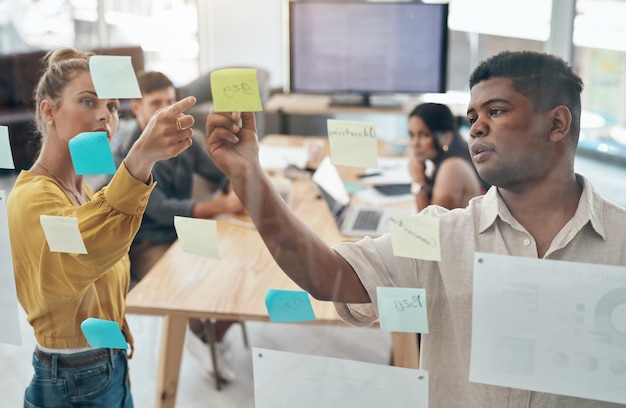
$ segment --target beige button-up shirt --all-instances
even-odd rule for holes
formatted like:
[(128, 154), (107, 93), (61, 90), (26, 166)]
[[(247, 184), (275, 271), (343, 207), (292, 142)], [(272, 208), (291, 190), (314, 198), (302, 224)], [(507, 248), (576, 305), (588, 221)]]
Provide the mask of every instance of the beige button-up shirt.
[[(429, 372), (429, 406), (433, 408), (461, 407), (466, 408), (592, 408), (624, 407), (624, 405), (469, 382), (472, 312), (473, 262), (475, 252), (479, 252), (537, 258), (535, 239), (513, 217), (500, 197), (497, 188), (493, 187), (483, 196), (474, 198), (466, 208), (449, 211), (440, 207), (429, 206), (422, 213), (440, 218), (441, 263), (394, 256), (389, 234), (376, 239), (366, 238), (356, 243), (343, 243), (334, 247), (354, 268), (372, 300), (371, 304), (335, 304), (339, 315), (348, 323), (359, 326), (371, 325), (377, 318), (376, 287), (383, 286), (426, 288), (429, 334), (422, 336), (421, 368)], [(556, 260), (626, 266), (626, 210), (601, 198), (584, 177), (577, 176), (583, 184), (583, 191), (576, 213), (554, 239), (544, 258)], [(626, 376), (623, 389), (626, 394)]]

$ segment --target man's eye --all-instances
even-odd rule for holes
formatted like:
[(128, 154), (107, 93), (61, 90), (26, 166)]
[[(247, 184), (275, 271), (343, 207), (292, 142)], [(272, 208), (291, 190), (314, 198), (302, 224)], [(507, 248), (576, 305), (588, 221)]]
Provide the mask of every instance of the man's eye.
[(470, 125), (476, 122), (477, 118), (478, 117), (468, 117), (467, 119)]
[(492, 108), (490, 111), (490, 115), (495, 116), (493, 115), (497, 115), (504, 112), (504, 110), (495, 108)]

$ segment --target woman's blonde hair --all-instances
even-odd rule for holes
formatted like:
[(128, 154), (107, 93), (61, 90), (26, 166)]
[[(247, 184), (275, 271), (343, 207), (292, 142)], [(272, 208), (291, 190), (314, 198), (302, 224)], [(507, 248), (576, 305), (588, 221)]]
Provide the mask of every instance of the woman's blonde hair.
[(42, 58), (43, 72), (36, 87), (34, 96), (36, 111), (36, 116), (35, 120), (37, 129), (42, 136), (45, 136), (45, 124), (40, 107), (41, 102), (45, 99), (56, 101), (65, 87), (80, 72), (89, 72), (89, 57), (94, 54), (90, 52), (84, 52), (68, 47), (64, 47), (49, 52)]

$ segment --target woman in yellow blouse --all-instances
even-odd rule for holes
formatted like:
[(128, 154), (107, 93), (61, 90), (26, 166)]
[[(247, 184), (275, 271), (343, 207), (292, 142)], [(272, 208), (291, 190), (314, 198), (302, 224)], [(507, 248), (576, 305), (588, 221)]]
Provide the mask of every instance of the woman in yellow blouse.
[[(94, 194), (74, 170), (68, 146), (70, 139), (82, 132), (105, 131), (111, 139), (119, 123), (117, 99), (98, 99), (89, 71), (89, 55), (67, 47), (49, 52), (44, 59), (45, 68), (35, 91), (36, 124), (43, 138), (42, 149), (31, 169), (20, 173), (8, 199), (8, 218), (18, 297), (34, 330), (37, 345), (33, 357), (34, 376), (25, 393), (24, 407), (54, 407), (86, 404), (90, 406), (133, 407), (128, 378), (126, 350), (90, 348), (80, 328), (81, 322), (90, 317), (117, 322), (132, 349), (132, 336), (125, 319), (125, 299), (129, 284), (128, 249), (140, 225), (145, 206), (153, 187), (151, 172), (154, 162), (175, 156), (190, 146), (193, 118), (182, 113), (196, 102), (193, 97), (185, 99), (161, 111), (153, 117), (138, 141), (133, 147), (108, 186)], [(40, 215), (76, 217), (88, 254), (51, 252), (40, 224)]]

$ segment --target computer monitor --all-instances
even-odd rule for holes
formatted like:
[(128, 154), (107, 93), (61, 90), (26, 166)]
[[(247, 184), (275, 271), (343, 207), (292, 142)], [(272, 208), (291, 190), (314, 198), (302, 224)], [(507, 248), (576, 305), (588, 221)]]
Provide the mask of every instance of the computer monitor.
[(367, 104), (371, 95), (438, 93), (446, 91), (448, 39), (448, 4), (432, 4), (413, 2), (369, 2), (289, 1), (288, 6), (288, 60), (289, 92), (356, 96), (361, 103)]

